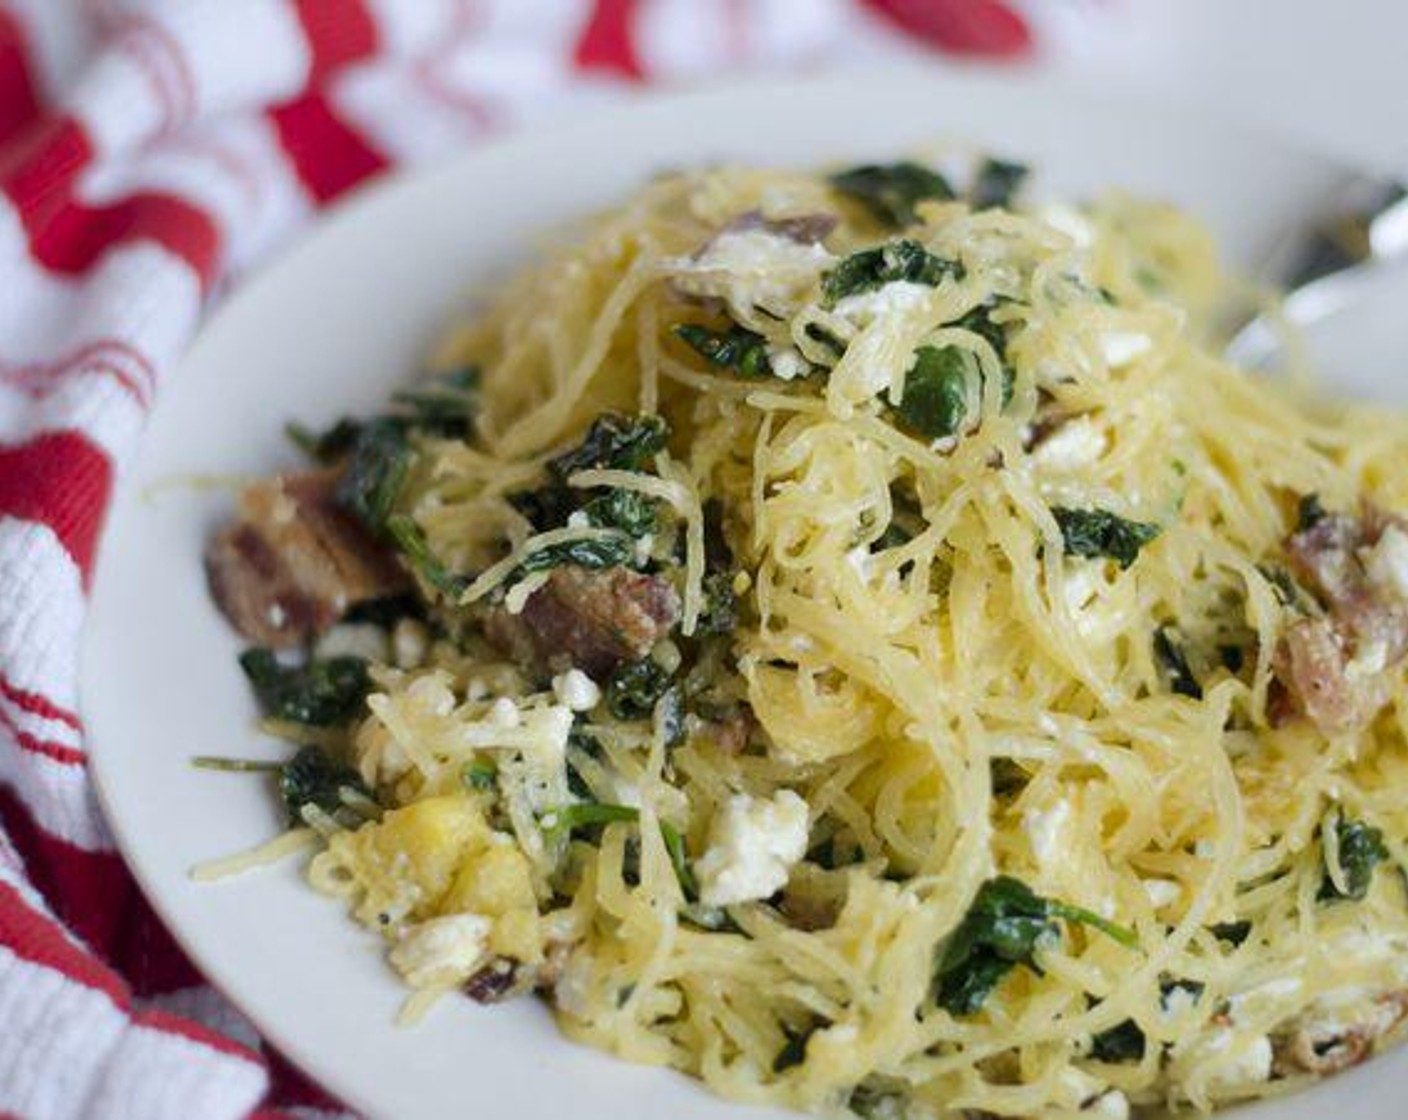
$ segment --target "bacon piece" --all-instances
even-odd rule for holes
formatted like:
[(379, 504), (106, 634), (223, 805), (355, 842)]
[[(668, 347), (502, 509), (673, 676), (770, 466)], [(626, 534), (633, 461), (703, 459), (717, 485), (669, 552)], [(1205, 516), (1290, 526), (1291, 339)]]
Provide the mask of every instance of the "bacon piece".
[(1374, 578), (1367, 560), (1388, 530), (1403, 532), (1403, 521), (1367, 504), (1359, 517), (1338, 513), (1320, 513), (1287, 539), (1286, 550), (1292, 572), (1326, 609), (1325, 617), (1299, 619), (1287, 629), (1275, 657), (1276, 676), (1282, 691), (1273, 710), (1273, 722), (1281, 722), (1290, 714), (1305, 714), (1326, 732), (1346, 731), (1369, 721), (1386, 700), (1387, 692), (1384, 672), (1408, 655), (1408, 602), (1393, 588)]
[(1372, 1054), (1377, 1040), (1392, 1032), (1408, 1015), (1408, 990), (1386, 993), (1378, 999), (1364, 1021), (1347, 1024), (1322, 1024), (1303, 1022), (1290, 1034), (1276, 1040), (1276, 1069), (1284, 1075), (1305, 1072), (1324, 1077), (1359, 1064)]
[(608, 678), (621, 663), (641, 659), (673, 628), (680, 616), (680, 599), (671, 584), (659, 575), (648, 575), (620, 567), (597, 571), (570, 565), (555, 569), (543, 586), (530, 595), (516, 616), (499, 604), (489, 609), (484, 618), (484, 634), (514, 660), (553, 672), (575, 667), (597, 680)]
[(281, 649), (301, 644), (331, 626), (356, 602), (396, 594), (410, 587), (410, 580), (393, 555), (335, 501), (336, 469), (281, 476), (253, 484), (241, 494), (238, 517), (218, 531), (206, 550), (205, 563), (210, 590), (223, 613), (241, 635), (262, 645)]

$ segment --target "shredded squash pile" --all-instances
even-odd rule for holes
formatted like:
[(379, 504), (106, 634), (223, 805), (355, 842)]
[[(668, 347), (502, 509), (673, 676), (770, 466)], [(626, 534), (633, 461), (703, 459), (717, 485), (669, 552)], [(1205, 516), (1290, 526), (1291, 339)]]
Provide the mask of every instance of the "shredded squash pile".
[[(632, 1060), (674, 1066), (736, 1100), (863, 1117), (1122, 1117), (1165, 1102), (1208, 1108), (1288, 1090), (1386, 1046), (1408, 1006), (1408, 903), (1401, 871), (1408, 831), (1408, 747), (1397, 622), (1408, 587), (1408, 420), (1392, 412), (1329, 404), (1221, 361), (1208, 326), (1229, 288), (1205, 231), (1172, 208), (1113, 196), (1086, 206), (1022, 203), (1020, 168), (990, 160), (967, 174), (905, 163), (817, 175), (730, 167), (662, 177), (508, 284), (445, 342), (414, 419), (399, 424), (403, 469), (369, 523), (415, 575), (415, 594), (394, 613), (338, 626), (309, 665), (370, 640), (364, 703), (329, 729), (277, 727), (347, 770), (334, 806), (290, 802), (319, 837), (310, 878), (386, 939), (390, 962), (416, 990), (415, 1007), (462, 988), (485, 1002), (538, 989), (568, 1035)], [(1310, 537), (1336, 526), (1372, 623), (1343, 622), (1340, 597), (1305, 574)], [(576, 611), (597, 612), (615, 652), (582, 652)], [(1352, 715), (1328, 717), (1325, 689), (1361, 689)], [(1295, 642), (1312, 628), (1330, 644), (1319, 662)]]

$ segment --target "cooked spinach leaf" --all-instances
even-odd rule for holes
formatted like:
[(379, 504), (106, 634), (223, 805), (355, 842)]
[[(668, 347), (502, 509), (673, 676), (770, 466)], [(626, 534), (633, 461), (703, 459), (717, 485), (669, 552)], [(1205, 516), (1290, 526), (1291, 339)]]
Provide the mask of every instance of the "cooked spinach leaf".
[(663, 449), (669, 434), (668, 426), (662, 417), (654, 414), (642, 414), (634, 417), (608, 412), (598, 417), (591, 425), (578, 446), (554, 458), (548, 465), (549, 472), (561, 482), (576, 472), (591, 469), (640, 470)]
[(280, 791), (290, 824), (303, 824), (302, 810), (305, 805), (314, 805), (345, 827), (354, 827), (369, 819), (365, 808), (348, 804), (348, 794), (363, 807), (375, 802), (372, 793), (354, 770), (335, 761), (321, 748), (310, 745), (301, 748), (281, 769), (279, 780)]
[(602, 492), (581, 507), (593, 526), (618, 529), (635, 539), (639, 539), (654, 531), (658, 517), (658, 506), (655, 500), (639, 492), (615, 488)]
[(410, 426), (423, 433), (440, 438), (465, 439), (470, 435), (472, 422), (478, 407), (481, 376), (478, 366), (466, 366), (428, 378), (413, 387), (397, 391), (391, 398), (405, 415)]
[(477, 759), (464, 765), (461, 771), (461, 782), (467, 788), (478, 791), (484, 791), (493, 789), (497, 781), (498, 771), (497, 763), (491, 759)]
[(832, 176), (831, 183), (838, 190), (863, 204), (879, 223), (900, 229), (916, 221), (915, 206), (922, 200), (950, 200), (956, 196), (945, 177), (932, 169), (911, 161), (882, 165), (861, 165)]
[(786, 1041), (774, 1059), (772, 1067), (774, 1074), (779, 1074), (790, 1068), (800, 1065), (805, 1061), (806, 1047), (812, 1035), (827, 1025), (827, 1020), (816, 1017), (803, 1028), (795, 1030), (784, 1027)]
[(1236, 947), (1244, 943), (1251, 932), (1252, 924), (1251, 920), (1236, 920), (1230, 922), (1218, 923), (1208, 927), (1215, 937)]
[(670, 687), (671, 675), (653, 659), (648, 657), (623, 665), (617, 669), (608, 682), (606, 696), (608, 709), (617, 719), (634, 720), (650, 718), (657, 702), (665, 696)]
[(1343, 889), (1336, 885), (1327, 870), (1317, 895), (1319, 901), (1346, 899), (1357, 901), (1364, 899), (1369, 889), (1375, 867), (1390, 857), (1380, 830), (1363, 822), (1340, 818), (1335, 824), (1340, 868), (1343, 873), (1344, 885)]
[(321, 464), (330, 465), (340, 460), (352, 449), (363, 426), (359, 421), (344, 417), (323, 432), (317, 432), (294, 420), (285, 425), (285, 433), (289, 440), (311, 459)]
[(1164, 625), (1155, 630), (1153, 641), (1153, 650), (1161, 666), (1169, 688), (1173, 693), (1197, 700), (1203, 699), (1203, 690), (1196, 676), (1189, 666), (1177, 628), (1170, 625)]
[(1060, 937), (1060, 921), (1083, 923), (1097, 929), (1128, 947), (1137, 943), (1133, 933), (1085, 909), (1041, 897), (1019, 880), (1005, 875), (991, 879), (981, 887), (967, 915), (948, 939), (935, 967), (935, 996), (939, 1005), (954, 1015), (974, 1014), (1009, 971), (1020, 964), (1035, 969), (1035, 951), (1042, 945)]
[(1135, 1062), (1143, 1059), (1146, 1045), (1146, 1036), (1140, 1027), (1130, 1018), (1092, 1036), (1091, 1057), (1101, 1062), (1112, 1063)]
[(564, 526), (569, 516), (578, 509), (583, 496), (582, 491), (573, 489), (555, 480), (535, 490), (518, 491), (506, 495), (506, 501), (526, 519), (537, 533)]
[(1124, 518), (1107, 510), (1053, 507), (1052, 512), (1061, 530), (1067, 555), (1090, 558), (1108, 557), (1118, 562), (1121, 568), (1131, 567), (1143, 547), (1160, 534), (1161, 527), (1155, 524), (1140, 522)]
[(567, 541), (545, 547), (529, 553), (520, 564), (514, 578), (570, 564), (589, 569), (598, 570), (624, 565), (632, 558), (634, 551), (633, 541), (623, 535)]
[(368, 422), (361, 427), (351, 448), (348, 460), (335, 490), (337, 500), (369, 530), (378, 534), (384, 531), (414, 457), (404, 423), (395, 418), (381, 417)]
[(673, 333), (713, 365), (733, 371), (747, 377), (763, 377), (772, 373), (768, 356), (766, 338), (741, 326), (734, 325), (725, 331), (719, 331), (695, 324), (678, 324), (673, 329)]
[(902, 427), (925, 439), (937, 439), (958, 434), (967, 418), (967, 387), (969, 376), (976, 375), (977, 365), (970, 352), (954, 346), (923, 346), (916, 349), (914, 363), (906, 374), (902, 400), (892, 409)]
[(695, 632), (700, 635), (724, 635), (733, 633), (737, 629), (739, 615), (737, 597), (733, 589), (734, 574), (725, 570), (706, 573), (702, 583), (703, 603)]
[(422, 530), (408, 514), (394, 514), (387, 520), (387, 531), (399, 550), (415, 571), (429, 585), (450, 600), (456, 600), (464, 593), (471, 581), (470, 577), (452, 572), (431, 550)]
[(987, 158), (980, 167), (970, 191), (970, 201), (975, 210), (997, 207), (1009, 207), (1031, 171), (1025, 164), (992, 158)]
[(359, 712), (370, 685), (365, 660), (355, 657), (337, 657), (291, 666), (282, 664), (271, 650), (251, 647), (240, 656), (239, 661), (265, 713), (273, 718), (314, 726), (332, 726), (347, 722)]
[(945, 278), (961, 279), (965, 271), (959, 262), (939, 257), (931, 253), (916, 241), (906, 239), (850, 254), (822, 278), (822, 292), (825, 306), (832, 306), (845, 297), (878, 289), (889, 283), (903, 281), (937, 287)]

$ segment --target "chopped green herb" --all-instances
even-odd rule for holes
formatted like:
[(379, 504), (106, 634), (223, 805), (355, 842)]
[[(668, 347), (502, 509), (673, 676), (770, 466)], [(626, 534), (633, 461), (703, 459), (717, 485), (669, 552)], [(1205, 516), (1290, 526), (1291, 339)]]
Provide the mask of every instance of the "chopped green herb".
[(662, 839), (669, 855), (682, 891), (687, 899), (695, 899), (698, 893), (697, 882), (691, 868), (683, 835), (675, 826), (662, 820), (660, 826)]
[(478, 791), (484, 791), (493, 789), (497, 781), (498, 771), (497, 763), (491, 759), (478, 759), (466, 764), (461, 771), (461, 780), (463, 785), (470, 789)]
[(569, 834), (577, 829), (591, 827), (620, 822), (636, 822), (639, 818), (639, 810), (633, 807), (595, 802), (584, 802), (564, 806), (551, 810), (540, 818), (539, 823), (544, 832), (551, 834)]
[(1030, 173), (1030, 167), (1020, 163), (988, 158), (980, 167), (970, 193), (971, 205), (977, 210), (995, 207), (1010, 207), (1015, 196)]
[(1319, 901), (1331, 901), (1341, 899), (1360, 901), (1367, 895), (1375, 867), (1389, 858), (1389, 852), (1384, 844), (1381, 830), (1361, 822), (1340, 818), (1335, 825), (1338, 848), (1338, 860), (1344, 883), (1343, 889), (1335, 883), (1327, 869), (1317, 896)]
[(371, 421), (362, 426), (351, 449), (349, 459), (336, 488), (337, 500), (358, 518), (367, 529), (378, 534), (384, 530), (414, 457), (404, 424), (396, 419), (383, 417)]
[(1127, 1019), (1092, 1036), (1091, 1055), (1095, 1060), (1108, 1063), (1136, 1062), (1143, 1059), (1146, 1046), (1146, 1036), (1140, 1027), (1131, 1019)]
[(645, 414), (633, 417), (607, 412), (598, 417), (591, 425), (580, 444), (550, 461), (547, 468), (560, 482), (579, 471), (594, 469), (640, 470), (664, 448), (669, 432), (667, 423), (659, 415)]
[(285, 424), (285, 435), (312, 460), (327, 466), (338, 461), (351, 451), (361, 430), (361, 423), (349, 418), (342, 418), (325, 431), (318, 433), (295, 421)]
[(969, 377), (977, 375), (977, 365), (970, 352), (954, 346), (937, 347), (923, 346), (916, 349), (914, 363), (906, 374), (903, 397), (893, 410), (901, 425), (913, 433), (929, 440), (952, 436), (959, 432), (967, 417), (967, 388)]
[(945, 177), (928, 167), (909, 161), (902, 161), (895, 164), (858, 166), (833, 176), (830, 181), (836, 189), (862, 203), (880, 223), (897, 228), (912, 224), (916, 219), (915, 206), (923, 200), (949, 200), (954, 198), (954, 192)]
[(673, 328), (674, 333), (711, 364), (733, 371), (747, 377), (762, 377), (770, 375), (772, 371), (768, 356), (766, 339), (761, 335), (735, 324), (725, 331), (718, 331), (695, 324), (679, 324)]
[(724, 635), (733, 633), (738, 626), (738, 606), (737, 597), (733, 589), (733, 572), (717, 571), (706, 574), (702, 583), (703, 605), (695, 632), (701, 635)]
[(1189, 666), (1176, 628), (1170, 625), (1163, 625), (1155, 631), (1153, 639), (1153, 650), (1161, 665), (1170, 691), (1200, 701), (1203, 697), (1202, 687)]
[(620, 666), (611, 677), (606, 688), (607, 709), (618, 719), (635, 720), (650, 718), (657, 702), (665, 696), (670, 686), (670, 674), (654, 660), (649, 657)]
[(1122, 569), (1131, 567), (1143, 546), (1159, 535), (1161, 529), (1159, 525), (1129, 520), (1104, 509), (1084, 509), (1053, 507), (1052, 512), (1062, 532), (1066, 554), (1080, 557), (1093, 558), (1107, 557), (1116, 560)]
[(566, 565), (575, 565), (586, 569), (599, 570), (625, 565), (632, 557), (634, 552), (633, 541), (622, 535), (566, 541), (545, 547), (529, 553), (520, 564), (516, 573), (517, 577)]
[(394, 514), (387, 521), (387, 531), (399, 550), (419, 576), (429, 585), (450, 600), (457, 600), (471, 583), (469, 576), (454, 573), (432, 552), (422, 530), (408, 514)]
[(428, 378), (416, 386), (396, 392), (391, 399), (407, 412), (409, 424), (417, 430), (438, 438), (463, 439), (468, 438), (478, 403), (481, 375), (477, 366), (466, 366)]
[(303, 747), (281, 768), (279, 784), (288, 819), (291, 824), (303, 824), (302, 809), (307, 805), (314, 805), (345, 827), (355, 827), (369, 819), (367, 809), (375, 805), (372, 793), (355, 771), (331, 759), (323, 749), (312, 745)]
[(1039, 896), (1022, 882), (1009, 876), (1000, 876), (986, 882), (979, 891), (969, 911), (949, 939), (937, 963), (935, 974), (935, 996), (940, 1006), (957, 1016), (975, 1013), (1008, 972), (1019, 964), (1035, 969), (1035, 951), (1042, 945), (1060, 936), (1060, 920), (1090, 925), (1128, 947), (1137, 944), (1134, 933), (1087, 910)]
[(1236, 947), (1244, 943), (1251, 932), (1252, 924), (1251, 920), (1237, 920), (1229, 922), (1218, 923), (1208, 927), (1210, 932), (1218, 939)]
[(640, 539), (653, 531), (657, 525), (658, 511), (656, 501), (642, 493), (618, 488), (612, 488), (591, 499), (581, 508), (593, 526), (618, 529), (635, 539)]
[(286, 666), (269, 649), (251, 648), (240, 656), (239, 661), (266, 714), (277, 719), (314, 726), (332, 726), (347, 722), (359, 712), (370, 685), (365, 660), (355, 657), (338, 657), (322, 660), (311, 660), (302, 665)]
[(935, 286), (946, 278), (962, 279), (964, 271), (960, 262), (937, 257), (914, 240), (899, 240), (875, 248), (859, 251), (843, 259), (834, 269), (822, 277), (822, 292), (826, 306), (832, 306), (845, 297), (877, 289), (889, 283), (902, 281)]

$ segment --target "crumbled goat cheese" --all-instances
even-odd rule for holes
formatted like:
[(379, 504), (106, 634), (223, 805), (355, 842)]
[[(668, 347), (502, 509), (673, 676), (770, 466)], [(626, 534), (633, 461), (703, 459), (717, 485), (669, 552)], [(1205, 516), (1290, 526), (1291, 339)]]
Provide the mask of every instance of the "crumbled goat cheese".
[(713, 238), (696, 258), (672, 261), (674, 284), (692, 294), (725, 298), (736, 308), (747, 311), (753, 307), (784, 308), (799, 297), (834, 260), (833, 256), (820, 244), (805, 244), (762, 229), (724, 231)]
[(770, 369), (773, 375), (782, 380), (787, 381), (806, 376), (810, 370), (810, 365), (798, 349), (791, 346), (770, 346), (767, 351)]
[(1143, 886), (1151, 904), (1156, 910), (1172, 905), (1181, 897), (1182, 888), (1176, 881), (1158, 878), (1151, 878), (1143, 881)]
[(1110, 1089), (1083, 1106), (1082, 1111), (1092, 1115), (1110, 1120), (1129, 1120), (1130, 1108), (1128, 1099), (1122, 1091), (1115, 1089)]
[(790, 790), (781, 790), (770, 801), (742, 794), (734, 795), (717, 813), (711, 825), (709, 849), (695, 866), (700, 885), (700, 899), (705, 905), (720, 906), (767, 898), (786, 884), (792, 866), (805, 855), (808, 836), (808, 807), (803, 799)]
[(1070, 237), (1077, 247), (1084, 248), (1092, 244), (1094, 240), (1094, 230), (1087, 218), (1077, 210), (1069, 205), (1058, 203), (1050, 203), (1037, 209), (1034, 216), (1045, 224)]
[(1129, 364), (1152, 348), (1153, 342), (1149, 336), (1141, 332), (1119, 331), (1106, 331), (1102, 338), (1102, 350), (1106, 364), (1112, 368), (1119, 368)]
[(314, 656), (320, 659), (340, 657), (357, 657), (372, 661), (386, 661), (388, 651), (387, 633), (380, 627), (369, 623), (341, 623), (330, 628), (318, 638), (314, 648)]
[(1383, 532), (1375, 546), (1360, 551), (1360, 557), (1371, 582), (1378, 590), (1404, 600), (1408, 600), (1408, 534), (1395, 525), (1389, 525)]
[(1207, 1038), (1204, 1046), (1211, 1068), (1207, 1083), (1209, 1089), (1233, 1088), (1268, 1080), (1272, 1069), (1273, 1051), (1269, 1036), (1258, 1035), (1237, 1049), (1233, 1049), (1234, 1033), (1225, 1028), (1220, 1028)]
[(1022, 822), (1034, 855), (1039, 863), (1045, 868), (1061, 855), (1061, 835), (1071, 812), (1070, 803), (1063, 799), (1058, 801), (1049, 810), (1029, 809), (1024, 812)]
[(428, 651), (430, 642), (430, 633), (425, 624), (416, 619), (404, 618), (397, 623), (392, 636), (392, 651), (393, 659), (397, 667), (404, 670), (415, 668), (422, 664)]
[(1093, 464), (1104, 454), (1107, 447), (1107, 436), (1090, 417), (1080, 416), (1067, 421), (1033, 449), (1032, 460), (1040, 467), (1053, 472), (1069, 472)]
[(569, 515), (566, 523), (566, 527), (574, 529), (582, 529), (590, 527), (591, 523), (588, 514), (583, 511), (579, 510)]
[(492, 702), (486, 717), (486, 721), (493, 726), (506, 729), (512, 729), (520, 726), (521, 718), (517, 704), (511, 699), (507, 697), (501, 697)]
[(645, 534), (635, 542), (632, 558), (637, 565), (643, 567), (651, 560), (655, 542), (654, 534)]
[(892, 281), (877, 289), (842, 298), (834, 307), (834, 314), (863, 326), (884, 317), (905, 313), (927, 303), (934, 290), (928, 286), (908, 281)]
[(552, 689), (557, 700), (573, 712), (588, 712), (595, 708), (602, 698), (601, 689), (588, 675), (575, 668), (553, 678)]
[(469, 977), (487, 957), (487, 940), (492, 927), (490, 920), (478, 914), (458, 914), (433, 918), (407, 928), (389, 953), (390, 962), (412, 987), (423, 987), (455, 984)]

